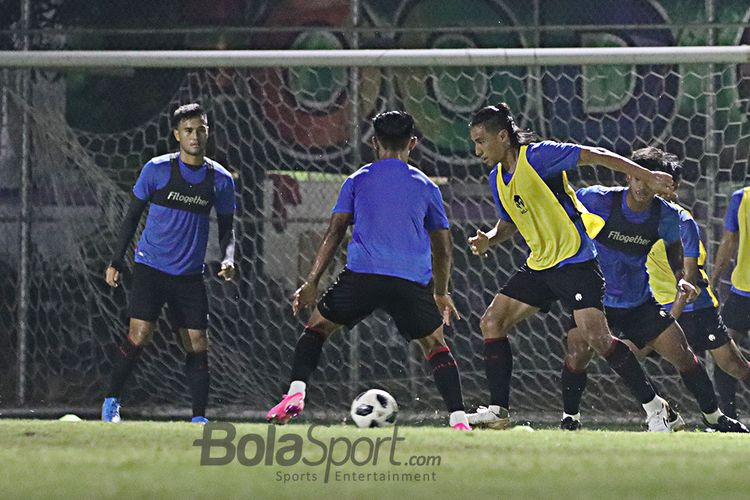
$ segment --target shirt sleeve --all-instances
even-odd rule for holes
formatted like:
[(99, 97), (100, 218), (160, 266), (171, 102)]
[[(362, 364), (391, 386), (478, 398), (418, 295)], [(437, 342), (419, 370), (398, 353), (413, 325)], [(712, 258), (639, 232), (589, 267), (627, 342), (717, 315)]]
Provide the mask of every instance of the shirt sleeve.
[(741, 189), (732, 194), (727, 209), (724, 222), (724, 227), (727, 231), (734, 232), (739, 232), (739, 224), (738, 217), (739, 207), (743, 197), (744, 189)]
[(349, 176), (344, 182), (341, 187), (337, 201), (332, 210), (332, 213), (354, 213), (354, 200), (353, 179)]
[(660, 223), (658, 230), (660, 238), (664, 240), (666, 244), (670, 244), (680, 240), (681, 235), (680, 218), (678, 211), (673, 207), (663, 202), (661, 209)]
[(544, 179), (557, 175), (576, 166), (580, 156), (581, 149), (579, 145), (567, 143), (559, 143), (551, 141), (543, 141), (529, 145), (526, 151), (527, 160), (539, 175)]
[(428, 204), (425, 220), (425, 227), (428, 232), (438, 229), (447, 229), (450, 227), (446, 213), (443, 199), (439, 187), (433, 184)]
[(235, 201), (235, 184), (231, 175), (221, 175), (216, 184), (215, 209), (217, 214), (226, 215), (233, 214), (236, 208)]
[(688, 216), (686, 212), (683, 212), (679, 215), (681, 216), (680, 227), (680, 238), (682, 242), (685, 257), (699, 258), (700, 254), (700, 236), (699, 227), (695, 220)]
[(497, 181), (498, 169), (497, 167), (491, 171), (488, 180), (490, 189), (496, 208), (498, 215), (500, 219), (506, 222), (512, 222), (512, 219), (504, 208), (499, 198), (499, 195), (497, 187)]
[(588, 211), (605, 219), (605, 220), (609, 217), (609, 213), (611, 208), (611, 201), (610, 196), (616, 195), (611, 192), (607, 191), (601, 189), (601, 186), (590, 186), (592, 187), (581, 188), (576, 191), (576, 196), (581, 203), (585, 206)]
[(133, 188), (133, 194), (142, 201), (149, 201), (154, 192), (158, 189), (158, 173), (156, 165), (149, 161), (143, 168)]

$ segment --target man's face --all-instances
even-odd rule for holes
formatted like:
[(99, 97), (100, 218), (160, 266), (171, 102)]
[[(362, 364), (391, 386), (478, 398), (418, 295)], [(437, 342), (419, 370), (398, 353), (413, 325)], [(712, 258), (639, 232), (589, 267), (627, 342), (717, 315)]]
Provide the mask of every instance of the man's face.
[(502, 159), (510, 146), (507, 131), (501, 130), (498, 132), (489, 132), (482, 123), (470, 128), (470, 135), (475, 147), (475, 154), (481, 159), (484, 164), (493, 167)]
[(627, 179), (628, 186), (633, 197), (637, 202), (642, 204), (649, 203), (653, 200), (655, 193), (643, 182), (629, 175)]
[(206, 146), (208, 138), (208, 128), (207, 121), (201, 117), (192, 117), (181, 120), (174, 132), (175, 137), (179, 143), (181, 151), (192, 156), (201, 156), (205, 154)]

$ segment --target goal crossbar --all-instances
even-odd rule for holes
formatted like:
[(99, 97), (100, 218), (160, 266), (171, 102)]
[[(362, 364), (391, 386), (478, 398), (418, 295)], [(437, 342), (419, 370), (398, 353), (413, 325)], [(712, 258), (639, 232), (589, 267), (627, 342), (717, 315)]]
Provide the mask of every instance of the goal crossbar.
[(420, 49), (304, 50), (202, 50), (154, 51), (0, 51), (0, 68), (118, 68), (149, 67), (172, 68), (237, 67), (327, 67), (376, 66), (380, 67), (431, 66), (513, 66), (621, 64), (750, 64), (750, 46), (737, 46), (643, 47), (551, 48), (528, 48), (506, 49), (498, 48)]

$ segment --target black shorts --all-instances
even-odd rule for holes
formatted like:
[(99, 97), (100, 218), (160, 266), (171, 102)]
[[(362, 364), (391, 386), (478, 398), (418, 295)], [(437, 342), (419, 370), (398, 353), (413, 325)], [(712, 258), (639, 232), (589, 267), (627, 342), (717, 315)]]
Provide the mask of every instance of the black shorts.
[(206, 289), (202, 274), (174, 276), (145, 265), (136, 263), (134, 267), (133, 286), (129, 299), (129, 314), (131, 318), (152, 322), (157, 320), (165, 303), (168, 305), (167, 317), (172, 327), (205, 330), (208, 324), (208, 302)]
[[(673, 317), (658, 304), (652, 296), (648, 301), (636, 307), (627, 309), (606, 307), (604, 310), (609, 328), (615, 336), (632, 341), (640, 349), (657, 337), (675, 321)], [(577, 327), (574, 316), (570, 314), (565, 325), (567, 331)]]
[(747, 332), (750, 328), (750, 297), (743, 296), (735, 293), (730, 293), (729, 297), (724, 304), (721, 312), (721, 316), (727, 328), (741, 332)]
[(510, 279), (500, 291), (500, 293), (537, 308), (544, 312), (548, 312), (553, 302), (557, 300), (562, 301), (564, 307), (569, 310), (578, 310), (592, 307), (602, 311), (605, 286), (603, 275), (596, 259), (588, 261), (540, 271), (530, 270), (525, 263)]
[(385, 311), (392, 317), (400, 334), (408, 340), (423, 338), (432, 333), (442, 324), (442, 317), (434, 300), (432, 283), (425, 285), (401, 278), (375, 274), (359, 273), (344, 269), (330, 288), (324, 293), (317, 306), (323, 317), (335, 323), (352, 327), (378, 309)]
[(684, 332), (687, 340), (693, 351), (697, 353), (702, 351), (715, 349), (727, 343), (730, 339), (728, 335), (727, 330), (716, 308), (710, 307), (688, 312), (683, 312), (678, 321)]

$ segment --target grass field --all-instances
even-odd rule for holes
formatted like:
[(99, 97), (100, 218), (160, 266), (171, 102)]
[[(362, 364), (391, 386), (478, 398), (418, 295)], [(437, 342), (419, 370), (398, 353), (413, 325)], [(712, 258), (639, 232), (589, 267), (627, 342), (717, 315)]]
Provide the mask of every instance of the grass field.
[[(127, 422), (117, 425), (89, 422), (0, 420), (0, 498), (325, 498), (331, 500), (354, 498), (494, 498), (642, 498), (750, 498), (750, 436), (687, 432), (663, 435), (638, 432), (584, 431), (573, 433), (551, 430), (528, 432), (522, 430), (461, 432), (429, 427), (398, 427), (394, 446), (393, 429), (360, 430), (350, 426), (312, 427), (297, 425), (273, 428), (275, 435), (269, 440), (266, 424), (237, 424), (232, 446), (238, 448), (244, 465), (236, 458), (227, 465), (201, 465), (201, 448), (192, 444), (203, 436), (203, 428), (192, 424), (165, 422)], [(227, 447), (213, 447), (207, 457), (216, 461), (225, 456)], [(278, 460), (293, 462), (300, 456), (319, 465), (279, 465)], [(213, 439), (226, 438), (226, 430), (212, 429)], [(345, 459), (353, 445), (355, 463)], [(273, 453), (266, 455), (269, 441), (275, 443)]]

